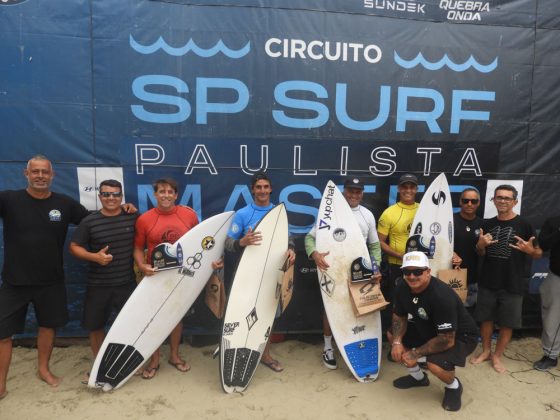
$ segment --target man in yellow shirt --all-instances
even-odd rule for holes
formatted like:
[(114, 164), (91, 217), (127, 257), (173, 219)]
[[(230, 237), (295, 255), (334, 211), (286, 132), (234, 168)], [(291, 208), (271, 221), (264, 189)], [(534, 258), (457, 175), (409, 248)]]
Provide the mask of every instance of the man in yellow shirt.
[(418, 185), (418, 181), (416, 176), (412, 174), (404, 174), (399, 178), (398, 189), (398, 202), (385, 210), (379, 219), (377, 229), (382, 251), (387, 255), (389, 264), (388, 269), (388, 276), (381, 282), (381, 289), (384, 296), (390, 303), (381, 313), (383, 331), (390, 331), (393, 308), (393, 296), (397, 277), (401, 277), (401, 270), (402, 258), (406, 251), (406, 242), (409, 236), (410, 231), (418, 206), (415, 200)]

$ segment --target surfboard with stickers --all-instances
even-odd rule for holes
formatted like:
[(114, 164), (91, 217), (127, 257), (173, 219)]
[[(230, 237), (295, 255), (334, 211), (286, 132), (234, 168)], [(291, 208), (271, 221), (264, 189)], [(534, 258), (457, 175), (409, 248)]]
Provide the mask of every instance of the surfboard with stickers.
[[(317, 217), (316, 228), (316, 251), (329, 253), (325, 258), (330, 267), (325, 271), (318, 270), (318, 277), (325, 309), (338, 349), (352, 374), (359, 382), (370, 382), (378, 377), (381, 360), (381, 343), (382, 331), (379, 311), (361, 316), (356, 315), (352, 306), (348, 282), (359, 277), (365, 278), (371, 276), (372, 266), (367, 246), (350, 207), (336, 185), (330, 180), (323, 193)], [(368, 293), (371, 284), (365, 280), (363, 293)], [(362, 272), (362, 276), (357, 275)]]
[(147, 276), (141, 281), (120, 312), (109, 331), (96, 358), (87, 385), (94, 388), (101, 388), (105, 391), (120, 388), (134, 373), (160, 346), (189, 309), (206, 284), (212, 272), (211, 263), (222, 256), (226, 237), (234, 212), (226, 212), (207, 219), (190, 230), (173, 244), (165, 244), (158, 248), (159, 271), (152, 276)]
[(407, 252), (416, 251), (424, 252), (428, 256), (433, 276), (437, 276), (439, 270), (452, 268), (451, 260), (453, 255), (454, 237), (453, 211), (449, 187), (445, 174), (441, 173), (434, 180), (424, 194), (421, 201), (412, 224), (406, 247)]
[(281, 292), (282, 281), (285, 271), (286, 251), (288, 247), (288, 220), (284, 204), (279, 204), (270, 210), (257, 225), (254, 230), (261, 232), (262, 238), (260, 245), (248, 246), (244, 248), (234, 276), (223, 322), (220, 350), (220, 376), (223, 390), (227, 393), (244, 391), (249, 384), (258, 366), (271, 331)]

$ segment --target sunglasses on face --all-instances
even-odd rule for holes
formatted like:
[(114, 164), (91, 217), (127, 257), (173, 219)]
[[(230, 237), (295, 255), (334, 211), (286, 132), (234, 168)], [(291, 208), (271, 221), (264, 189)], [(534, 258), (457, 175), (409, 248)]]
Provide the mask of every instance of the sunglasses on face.
[(410, 269), (403, 268), (405, 269), (401, 269), (403, 276), (408, 276), (413, 275), (417, 277), (423, 274), (426, 270), (426, 268)]
[(108, 192), (104, 191), (106, 192), (100, 192), (99, 195), (104, 198), (115, 197), (117, 198), (122, 196), (122, 192)]
[(479, 203), (479, 199), (474, 199), (462, 198), (461, 201), (462, 204), (468, 204), (469, 202), (475, 205)]

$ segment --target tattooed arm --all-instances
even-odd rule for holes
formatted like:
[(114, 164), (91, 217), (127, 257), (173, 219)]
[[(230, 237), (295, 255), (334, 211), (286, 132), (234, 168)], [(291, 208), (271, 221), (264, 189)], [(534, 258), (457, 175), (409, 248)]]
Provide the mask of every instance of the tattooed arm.
[(455, 331), (448, 331), (440, 334), (426, 342), (424, 345), (406, 352), (402, 356), (402, 361), (408, 366), (414, 366), (419, 357), (442, 352), (454, 346), (455, 342)]
[(391, 353), (392, 358), (396, 362), (401, 362), (403, 354), (406, 350), (402, 344), (402, 340), (406, 332), (407, 328), (407, 316), (401, 317), (393, 313), (392, 318), (392, 331), (393, 337)]

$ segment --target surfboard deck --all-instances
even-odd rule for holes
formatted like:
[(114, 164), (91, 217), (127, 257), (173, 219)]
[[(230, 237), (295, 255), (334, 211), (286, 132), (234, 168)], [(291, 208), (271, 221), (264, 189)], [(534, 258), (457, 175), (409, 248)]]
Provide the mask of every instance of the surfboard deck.
[(358, 224), (346, 200), (333, 182), (329, 181), (324, 190), (317, 217), (316, 232), (316, 251), (329, 253), (325, 258), (330, 267), (324, 272), (318, 271), (318, 277), (325, 309), (338, 349), (351, 372), (359, 382), (369, 382), (377, 379), (381, 361), (381, 343), (382, 331), (379, 311), (361, 316), (356, 316), (353, 309), (348, 284), (351, 274), (351, 264), (358, 258), (362, 258), (364, 265), (371, 264), (369, 253)]
[(211, 263), (219, 258), (223, 253), (225, 240), (234, 212), (227, 212), (209, 218), (191, 229), (169, 248), (171, 253), (182, 255), (182, 266), (160, 271), (153, 275), (144, 277), (124, 306), (115, 320), (106, 337), (95, 360), (88, 383), (90, 387), (101, 388), (105, 391), (120, 388), (163, 342), (189, 309), (204, 287), (212, 272)]
[(279, 204), (269, 211), (257, 225), (254, 231), (260, 231), (263, 239), (260, 245), (245, 247), (234, 275), (223, 324), (220, 351), (220, 377), (223, 390), (227, 393), (244, 391), (249, 384), (259, 363), (270, 334), (277, 309), (281, 290), (280, 281), (288, 243), (288, 221), (284, 204)]
[(450, 191), (445, 174), (441, 173), (434, 180), (424, 194), (414, 218), (406, 248), (407, 252), (414, 251), (422, 251), (427, 255), (430, 261), (430, 267), (433, 275), (437, 277), (439, 270), (452, 268), (451, 260), (453, 255), (454, 234), (453, 211)]

